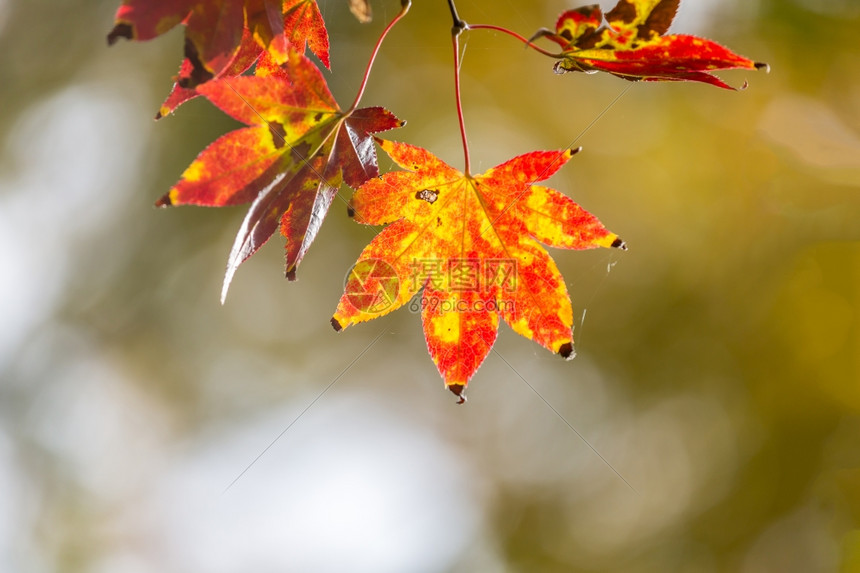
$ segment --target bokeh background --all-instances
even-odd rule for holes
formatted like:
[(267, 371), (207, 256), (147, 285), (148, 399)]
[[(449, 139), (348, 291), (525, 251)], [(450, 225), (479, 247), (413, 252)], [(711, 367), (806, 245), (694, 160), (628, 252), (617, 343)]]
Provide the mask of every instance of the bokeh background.
[[(218, 300), (224, 264), (244, 209), (153, 208), (201, 148), (236, 124), (204, 101), (193, 101), (157, 124), (153, 119), (182, 54), (181, 29), (148, 43), (105, 46), (117, 0), (0, 0), (0, 570), (17, 573), (440, 572), (860, 572), (860, 5), (854, 0), (685, 0), (673, 30), (708, 36), (773, 67), (772, 73), (726, 72), (722, 78), (746, 91), (731, 92), (694, 84), (631, 84), (605, 75), (553, 75), (551, 61), (494, 32), (464, 34), (463, 100), (476, 173), (522, 152), (581, 144), (585, 150), (551, 181), (629, 242), (629, 252), (553, 252), (574, 298), (578, 358), (567, 363), (503, 327), (496, 348), (471, 382), (468, 405), (456, 407), (426, 352), (418, 316), (407, 309), (336, 335), (329, 325), (347, 270), (376, 230), (349, 221), (343, 202), (336, 202), (295, 283), (283, 281), (282, 248), (276, 238), (240, 269), (225, 307)], [(393, 137), (429, 148), (456, 167), (462, 165), (453, 97), (449, 16), (443, 0), (417, 0), (411, 14), (390, 34), (374, 72), (363, 104), (384, 105), (410, 123)], [(331, 88), (341, 102), (351, 102), (374, 39), (400, 2), (374, 0), (375, 22), (359, 26), (341, 0), (322, 0), (332, 42)], [(529, 36), (576, 2), (462, 0), (459, 13), (467, 22), (501, 24)]]

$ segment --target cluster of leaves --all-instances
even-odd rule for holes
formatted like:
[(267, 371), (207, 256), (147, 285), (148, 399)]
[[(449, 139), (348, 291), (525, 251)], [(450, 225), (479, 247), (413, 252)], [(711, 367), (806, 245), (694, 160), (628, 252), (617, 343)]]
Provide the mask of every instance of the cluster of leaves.
[[(225, 134), (202, 151), (157, 205), (225, 206), (251, 203), (228, 259), (222, 302), (237, 267), (255, 252), (279, 229), (286, 240), (286, 275), (291, 280), (317, 234), (333, 200), (343, 183), (355, 190), (348, 210), (360, 223), (388, 226), (372, 240), (351, 272), (331, 323), (337, 331), (395, 310), (421, 292), (422, 321), (429, 350), (448, 388), (463, 399), (464, 389), (493, 346), (501, 319), (516, 332), (566, 358), (573, 357), (572, 308), (564, 279), (543, 245), (573, 250), (603, 247), (627, 249), (622, 240), (561, 192), (538, 185), (562, 167), (577, 150), (539, 151), (523, 154), (476, 176), (469, 172), (468, 147), (458, 98), (466, 166), (463, 172), (447, 165), (422, 147), (374, 138), (376, 134), (402, 126), (403, 122), (381, 107), (358, 108), (374, 57), (389, 29), (408, 12), (409, 0), (380, 37), (355, 103), (344, 111), (331, 96), (321, 71), (303, 54), (308, 47), (325, 67), (330, 69), (329, 40), (316, 0), (123, 0), (108, 39), (149, 40), (181, 24), (185, 29), (184, 56), (173, 88), (155, 118), (163, 117), (191, 98), (201, 96), (247, 126)], [(666, 35), (681, 0), (622, 0), (604, 16), (596, 4), (563, 12), (554, 30), (542, 29), (532, 39), (545, 38), (559, 45), (563, 52), (553, 55), (513, 32), (492, 26), (470, 26), (459, 19), (453, 1), (447, 0), (455, 21), (453, 42), (463, 29), (497, 29), (556, 59), (555, 71), (603, 71), (628, 80), (698, 81), (725, 88), (730, 87), (711, 73), (718, 69), (764, 67), (710, 41), (686, 35)], [(379, 175), (375, 145), (379, 145), (403, 170)], [(349, 0), (349, 7), (362, 23), (371, 20), (367, 0)], [(462, 263), (475, 263), (464, 275), (479, 279), (464, 289)], [(513, 274), (497, 275), (499, 262), (513, 263)]]

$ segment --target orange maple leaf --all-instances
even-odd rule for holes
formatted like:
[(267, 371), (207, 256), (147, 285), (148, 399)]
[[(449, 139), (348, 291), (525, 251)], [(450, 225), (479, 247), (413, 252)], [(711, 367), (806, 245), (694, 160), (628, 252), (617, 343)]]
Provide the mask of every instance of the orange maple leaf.
[(592, 5), (564, 12), (558, 19), (555, 32), (542, 29), (534, 37), (545, 37), (559, 44), (564, 51), (563, 57), (554, 67), (557, 74), (572, 71), (603, 71), (628, 80), (661, 81), (697, 81), (728, 89), (733, 89), (711, 73), (716, 70), (731, 69), (768, 69), (767, 64), (758, 63), (736, 54), (715, 42), (694, 36), (677, 34), (665, 35), (674, 18), (681, 0), (619, 0), (618, 4), (606, 15), (606, 25), (600, 6)]
[(421, 304), (424, 331), (429, 350), (448, 388), (463, 400), (463, 390), (494, 344), (500, 317), (520, 334), (567, 358), (573, 357), (571, 303), (563, 277), (542, 244), (574, 250), (601, 247), (626, 248), (623, 241), (565, 195), (534, 183), (547, 179), (569, 160), (576, 150), (531, 152), (517, 157), (476, 176), (464, 175), (422, 148), (398, 142), (376, 140), (404, 171), (389, 172), (362, 185), (352, 197), (351, 211), (362, 224), (389, 224), (364, 250), (348, 278), (346, 288), (331, 322), (336, 330), (386, 314), (405, 304), (423, 287)]

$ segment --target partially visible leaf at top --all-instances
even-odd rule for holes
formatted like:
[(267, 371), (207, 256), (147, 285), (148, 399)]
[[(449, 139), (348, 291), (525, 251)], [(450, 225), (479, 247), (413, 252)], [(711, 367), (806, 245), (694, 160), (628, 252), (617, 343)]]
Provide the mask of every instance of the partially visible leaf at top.
[(279, 67), (264, 53), (257, 66), (256, 75), (210, 81), (198, 87), (197, 91), (226, 113), (248, 126), (223, 135), (199, 154), (172, 189), (156, 203), (160, 206), (178, 205), (224, 206), (252, 202), (230, 252), (222, 295), (222, 302), (238, 266), (255, 252), (279, 229), (286, 238), (286, 274), (294, 280), (296, 269), (316, 236), (332, 201), (343, 181), (355, 188), (379, 173), (372, 135), (404, 124), (384, 108), (374, 107), (345, 112), (338, 107), (317, 67), (302, 54), (291, 52), (285, 66)]
[[(187, 87), (195, 84), (193, 79), (194, 67), (190, 59), (184, 58), (180, 68), (179, 73), (175, 78), (174, 86), (157, 113), (155, 119), (159, 119), (171, 113), (182, 104), (200, 95), (194, 87)], [(228, 78), (237, 76), (248, 70), (258, 59), (263, 50), (260, 46), (252, 37), (247, 27), (243, 34), (243, 38), (238, 51), (231, 64), (213, 79), (224, 77)]]
[(115, 17), (115, 25), (107, 37), (109, 44), (113, 45), (120, 37), (140, 41), (149, 40), (167, 32), (186, 19), (196, 4), (201, 3), (197, 0), (123, 0), (122, 4), (117, 10)]
[(249, 27), (260, 44), (266, 47), (274, 60), (280, 64), (286, 62), (290, 49), (304, 52), (306, 44), (326, 67), (330, 69), (329, 43), (327, 31), (316, 0), (246, 0)]
[(151, 39), (164, 33), (181, 23), (185, 25), (185, 57), (180, 76), (183, 80), (182, 87), (191, 88), (215, 78), (222, 77), (227, 69), (233, 67), (239, 56), (246, 24), (253, 38), (262, 48), (270, 51), (273, 58), (279, 63), (285, 63), (289, 49), (303, 51), (307, 44), (326, 66), (330, 65), (327, 32), (315, 0), (124, 0), (116, 12), (114, 29), (108, 34), (108, 44), (113, 44), (120, 38), (142, 41)]
[(351, 206), (358, 221), (374, 225), (391, 223), (366, 246), (350, 275), (331, 323), (337, 331), (398, 309), (423, 288), (421, 303), (424, 332), (428, 349), (449, 390), (462, 398), (464, 389), (493, 346), (501, 318), (515, 331), (566, 358), (573, 357), (572, 307), (564, 279), (542, 244), (567, 249), (605, 247), (626, 248), (622, 240), (561, 192), (534, 184), (550, 177), (567, 162), (576, 150), (538, 151), (516, 157), (477, 176), (464, 175), (424, 149), (402, 143), (381, 140), (382, 147), (404, 171), (396, 171), (368, 181), (353, 194)]
[(244, 26), (244, 0), (123, 0), (123, 4), (117, 9), (115, 26), (108, 36), (108, 43), (113, 44), (121, 37), (136, 40), (149, 40), (168, 31), (181, 22), (185, 25), (185, 56), (194, 67), (188, 76), (192, 79), (190, 87), (217, 76), (231, 64), (239, 48)]
[(767, 65), (747, 59), (710, 40), (688, 35), (676, 34), (666, 35), (678, 9), (680, 0), (619, 0), (616, 6), (604, 16), (598, 5), (591, 5), (564, 12), (557, 21), (555, 31), (542, 30), (536, 36), (546, 37), (563, 47), (563, 58), (555, 66), (556, 72), (579, 71), (603, 71), (628, 80), (661, 81), (693, 81), (706, 83), (723, 88), (733, 89), (711, 73), (716, 70), (733, 69), (767, 69)]

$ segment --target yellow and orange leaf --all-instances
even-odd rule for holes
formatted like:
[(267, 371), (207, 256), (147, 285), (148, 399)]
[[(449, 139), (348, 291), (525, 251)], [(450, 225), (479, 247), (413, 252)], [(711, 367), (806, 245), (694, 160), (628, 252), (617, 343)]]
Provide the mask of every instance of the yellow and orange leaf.
[(294, 280), (296, 269), (316, 236), (338, 189), (343, 182), (355, 188), (378, 174), (377, 159), (371, 134), (389, 130), (404, 124), (384, 108), (364, 108), (348, 112), (340, 110), (317, 67), (301, 53), (291, 52), (285, 67), (277, 66), (265, 53), (257, 65), (256, 75), (214, 80), (197, 87), (197, 92), (229, 115), (248, 126), (223, 135), (199, 154), (172, 189), (156, 203), (160, 206), (177, 205), (224, 206), (252, 202), (239, 231), (229, 258), (222, 294), (223, 301), (237, 267), (253, 254), (279, 229), (286, 239), (286, 274)]
[(747, 59), (710, 40), (682, 34), (666, 34), (676, 14), (680, 0), (620, 0), (614, 8), (604, 16), (598, 5), (586, 6), (563, 13), (559, 18), (554, 32), (544, 30), (535, 35), (545, 37), (559, 44), (563, 50), (563, 59), (556, 63), (555, 70), (559, 74), (571, 71), (603, 71), (628, 80), (659, 81), (697, 81), (728, 89), (733, 89), (711, 73), (716, 70), (735, 69), (768, 69), (767, 65)]
[(510, 325), (514, 331), (567, 358), (573, 356), (572, 309), (564, 279), (543, 245), (572, 249), (604, 247), (626, 248), (622, 240), (561, 192), (534, 184), (550, 177), (569, 160), (576, 150), (530, 152), (475, 176), (464, 175), (424, 149), (402, 143), (378, 140), (382, 148), (404, 171), (391, 172), (367, 182), (353, 195), (350, 208), (359, 222), (376, 225), (390, 223), (362, 252), (347, 281), (346, 287), (331, 323), (337, 330), (381, 316), (401, 306), (423, 289), (421, 301), (424, 333), (430, 353), (449, 389), (462, 398), (465, 387), (494, 344), (500, 318)]

